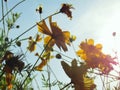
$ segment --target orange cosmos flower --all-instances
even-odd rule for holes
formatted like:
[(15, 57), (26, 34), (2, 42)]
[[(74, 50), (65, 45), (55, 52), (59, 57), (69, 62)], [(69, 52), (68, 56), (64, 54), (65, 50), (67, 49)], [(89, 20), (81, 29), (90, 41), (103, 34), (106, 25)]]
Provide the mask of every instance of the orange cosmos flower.
[[(46, 38), (51, 38), (52, 40), (52, 45), (55, 43), (58, 47), (60, 50), (61, 48), (65, 51), (67, 51), (68, 50), (66, 44), (70, 44), (69, 37), (70, 39), (70, 32), (66, 31), (62, 31), (58, 26), (56, 22), (52, 22), (52, 17), (49, 17), (49, 20), (51, 31), (46, 24), (47, 23), (43, 20), (42, 22), (38, 23), (37, 22), (38, 27), (38, 31), (49, 36)], [(47, 43), (49, 42), (44, 42)]]
[(46, 66), (48, 62), (48, 60), (44, 59), (46, 60), (42, 59), (40, 60), (42, 60), (40, 64), (34, 68), (36, 69), (34, 70), (42, 71), (44, 66)]
[(77, 55), (81, 57), (86, 63), (89, 67), (94, 68), (99, 68), (100, 69), (102, 73), (107, 74), (112, 70), (113, 70), (113, 68), (112, 64), (116, 64), (118, 63), (114, 61), (114, 57), (113, 59), (110, 55), (107, 55), (103, 53), (102, 52), (102, 45), (100, 44), (94, 45), (94, 40), (92, 39), (87, 40), (89, 41), (83, 42), (80, 44), (80, 50), (77, 51)]
[(51, 52), (49, 51), (45, 51), (42, 56), (42, 58), (37, 52), (36, 56), (38, 56), (41, 60), (40, 64), (35, 67), (34, 69), (38, 71), (42, 71), (45, 66), (47, 65), (51, 58), (52, 60), (53, 56), (51, 56)]

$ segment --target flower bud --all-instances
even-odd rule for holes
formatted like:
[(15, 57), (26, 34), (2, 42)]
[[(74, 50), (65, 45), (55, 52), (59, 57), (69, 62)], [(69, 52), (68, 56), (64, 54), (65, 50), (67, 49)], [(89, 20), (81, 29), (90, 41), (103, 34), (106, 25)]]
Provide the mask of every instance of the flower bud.
[(59, 54), (57, 54), (56, 57), (57, 59), (61, 59), (63, 57)]

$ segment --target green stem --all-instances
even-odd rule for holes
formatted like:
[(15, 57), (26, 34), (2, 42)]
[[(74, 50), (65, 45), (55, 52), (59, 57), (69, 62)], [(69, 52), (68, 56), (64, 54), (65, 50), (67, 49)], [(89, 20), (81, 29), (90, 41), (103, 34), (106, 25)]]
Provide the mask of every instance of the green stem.
[(1, 0), (2, 7), (2, 11), (3, 23), (3, 29), (5, 35), (5, 27), (4, 16), (4, 9), (3, 0)]
[(73, 43), (71, 42), (73, 50), (77, 58), (77, 60), (80, 64), (81, 63), (77, 54), (76, 55), (76, 51)]
[(60, 90), (60, 85), (59, 84), (60, 84), (57, 78), (57, 77), (50, 66), (48, 65), (49, 68), (51, 72), (54, 76), (58, 83), (59, 83), (58, 86)]
[(56, 50), (52, 50), (64, 56), (65, 57), (66, 57), (73, 60), (75, 58), (73, 58), (62, 53)]
[(71, 84), (73, 83), (71, 82), (69, 83), (59, 90), (64, 90), (65, 88)]
[(23, 38), (25, 39), (21, 39), (18, 41), (22, 41), (30, 39), (28, 38)]
[(49, 82), (48, 80), (49, 84), (49, 90), (51, 90), (50, 78), (50, 71), (47, 63), (47, 67), (48, 77)]
[[(10, 12), (20, 4), (26, 0), (23, 0), (19, 2), (15, 5), (4, 15), (0, 21), (1, 22)], [(0, 0), (2, 1), (4, 0)]]
[(5, 72), (3, 71), (0, 76), (0, 80), (1, 78)]
[(38, 62), (40, 58), (48, 46), (52, 39), (53, 38), (51, 38), (48, 43), (47, 43), (45, 47), (41, 53), (37, 60), (34, 64), (32, 68), (25, 79), (21, 85), (23, 86), (25, 82), (30, 75), (34, 68)]

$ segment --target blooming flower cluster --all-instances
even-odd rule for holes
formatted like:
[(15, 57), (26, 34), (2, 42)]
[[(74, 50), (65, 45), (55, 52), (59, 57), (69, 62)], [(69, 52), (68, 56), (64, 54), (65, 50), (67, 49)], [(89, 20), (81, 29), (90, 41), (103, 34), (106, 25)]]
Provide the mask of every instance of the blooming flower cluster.
[[(71, 82), (70, 83), (62, 88), (59, 86), (60, 90), (65, 90), (63, 89), (70, 85), (69, 84), (73, 84), (75, 86), (73, 86), (75, 90), (92, 90), (96, 89), (96, 84), (94, 84), (94, 76), (92, 78), (92, 75), (100, 75), (104, 77), (105, 82), (109, 83), (108, 82), (108, 79), (110, 75), (114, 78), (118, 80), (120, 79), (120, 77), (118, 76), (112, 75), (110, 72), (114, 69), (113, 65), (119, 65), (117, 61), (115, 61), (116, 57), (112, 57), (109, 55), (102, 52), (102, 44), (94, 44), (94, 40), (93, 39), (89, 39), (85, 41), (82, 41), (79, 46), (80, 49), (76, 52), (74, 46), (73, 41), (77, 40), (76, 39), (76, 36), (72, 35), (69, 31), (65, 31), (60, 28), (57, 23), (57, 22), (52, 20), (53, 16), (60, 13), (66, 14), (70, 19), (72, 18), (72, 14), (71, 9), (74, 9), (71, 4), (69, 4), (63, 3), (61, 8), (56, 12), (49, 16), (43, 19), (41, 17), (43, 10), (42, 5), (39, 6), (36, 10), (39, 14), (41, 20), (14, 39), (10, 39), (9, 34), (8, 34), (11, 28), (12, 30), (14, 26), (15, 25), (17, 29), (21, 26), (17, 25), (14, 24), (20, 15), (20, 14), (16, 13), (13, 13), (11, 18), (8, 16), (9, 12), (13, 11), (14, 8), (10, 9), (4, 16), (4, 5), (2, 5), (2, 18), (0, 22), (3, 21), (3, 29), (0, 28), (2, 31), (0, 35), (0, 89), (3, 90), (10, 90), (14, 89), (21, 90), (28, 88), (32, 79), (31, 74), (32, 76), (32, 71), (45, 71), (42, 69), (46, 66), (47, 66), (46, 70), (48, 74), (48, 79), (45, 78), (43, 74), (41, 74), (44, 78), (40, 80), (44, 80), (43, 84), (44, 84), (51, 90), (51, 86), (57, 85), (61, 85), (61, 84), (57, 79), (55, 74), (50, 66), (51, 64), (47, 63), (53, 58), (56, 57), (56, 59), (62, 59), (61, 64), (63, 69), (67, 75), (71, 80)], [(12, 45), (13, 46), (18, 46), (22, 52), (24, 53), (22, 49), (22, 41), (28, 39), (28, 44), (26, 52), (25, 52), (24, 56), (26, 56), (27, 51), (30, 51), (30, 53), (34, 52), (36, 49), (37, 45), (39, 46), (40, 50), (36, 50), (40, 52), (34, 55), (39, 57), (38, 58), (33, 65), (29, 64), (28, 60), (27, 63), (26, 61), (27, 65), (22, 61), (23, 57), (23, 54), (21, 55), (16, 55), (10, 50)], [(30, 30), (37, 25), (38, 32), (37, 30), (37, 34), (33, 37), (32, 35), (28, 38), (26, 38), (20, 39), (20, 37)], [(81, 60), (79, 60), (79, 58), (75, 59), (75, 57), (67, 56), (65, 52), (69, 51), (68, 45), (69, 47), (70, 45), (73, 47), (74, 53), (78, 55), (77, 57), (79, 56)], [(56, 80), (52, 83), (52, 79), (50, 80), (51, 77), (50, 73), (51, 73), (55, 76)], [(56, 45), (61, 52), (57, 51), (54, 47)], [(112, 33), (113, 37), (117, 36), (116, 35), (116, 32)], [(4, 30), (6, 28), (5, 24), (7, 24), (8, 31)], [(15, 7), (19, 4), (26, 0), (23, 0), (15, 6)], [(94, 70), (99, 72), (99, 74), (95, 72), (94, 74)], [(108, 76), (106, 81), (104, 76)], [(18, 80), (17, 78), (22, 78), (22, 80)], [(4, 23), (5, 18), (6, 19), (6, 23)], [(68, 60), (67, 59), (71, 59), (71, 62)], [(105, 85), (103, 85), (103, 86), (106, 90)], [(3, 0), (6, 2), (7, 4), (7, 0)], [(116, 88), (115, 90), (120, 90)], [(14, 47), (11, 48), (14, 50)], [(39, 59), (40, 63), (38, 64)], [(104, 81), (101, 82), (104, 84)], [(48, 23), (47, 21), (46, 19), (48, 19)], [(3, 1), (2, 4), (4, 4)], [(64, 54), (62, 52), (63, 50)], [(17, 49), (16, 47), (15, 50)]]
[(90, 40), (86, 40), (86, 41), (81, 43), (79, 47), (80, 47), (80, 50), (77, 51), (77, 55), (81, 57), (86, 63), (90, 68), (99, 68), (102, 73), (107, 74), (112, 70), (113, 70), (113, 68), (112, 64), (116, 65), (117, 63), (114, 59), (116, 58), (113, 58), (109, 55), (104, 54), (102, 51), (102, 46), (103, 45), (99, 44), (94, 45), (94, 40), (92, 39), (88, 39)]
[(8, 51), (6, 51), (6, 52), (3, 58), (2, 57), (2, 61), (1, 64), (4, 60), (5, 61), (5, 65), (3, 69), (4, 72), (6, 76), (6, 79), (8, 90), (11, 90), (12, 88), (12, 83), (11, 83), (13, 79), (13, 77), (14, 77), (12, 73), (13, 73), (13, 71), (21, 72), (24, 67), (24, 65), (25, 65), (23, 61), (21, 61), (20, 57), (21, 59), (21, 54), (20, 56), (18, 55), (19, 56), (14, 56), (14, 54), (12, 52)]

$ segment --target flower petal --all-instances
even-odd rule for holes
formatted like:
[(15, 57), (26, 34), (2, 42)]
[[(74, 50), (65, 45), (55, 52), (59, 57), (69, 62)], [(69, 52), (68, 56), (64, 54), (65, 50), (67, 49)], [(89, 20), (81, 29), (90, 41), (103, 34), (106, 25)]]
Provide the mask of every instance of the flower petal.
[(41, 22), (37, 23), (38, 29), (38, 31), (42, 33), (47, 35), (51, 35), (51, 33), (48, 27), (47, 26), (45, 21), (44, 20)]
[(32, 52), (36, 50), (36, 42), (32, 40), (31, 41), (30, 39), (29, 44), (27, 48), (30, 52)]
[(87, 41), (88, 45), (94, 45), (94, 40), (92, 39), (90, 39)]
[(42, 40), (42, 37), (38, 34), (37, 33), (36, 40), (34, 41), (38, 42)]
[(35, 67), (35, 70), (42, 71), (44, 66), (46, 66), (48, 62), (48, 60), (42, 60), (42, 61), (39, 65)]
[(65, 44), (66, 42), (69, 46), (70, 44), (70, 32), (68, 31), (63, 31), (64, 38), (65, 40)]
[(65, 51), (67, 51), (67, 46), (65, 44), (65, 38), (63, 33), (61, 29), (58, 27), (56, 22), (52, 22), (52, 17), (49, 18), (50, 25), (52, 32), (52, 37), (55, 41), (55, 43), (58, 47), (60, 50), (61, 48)]

